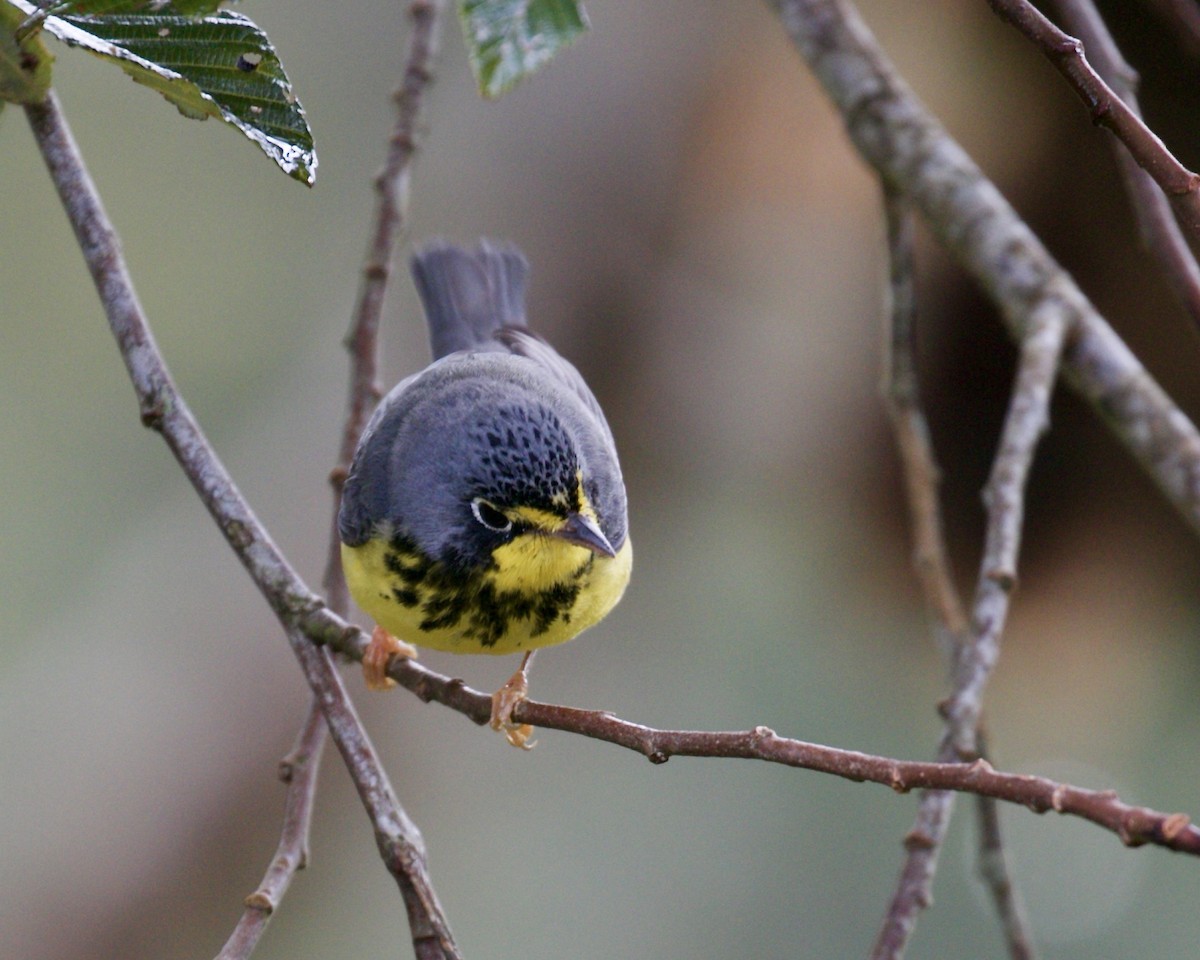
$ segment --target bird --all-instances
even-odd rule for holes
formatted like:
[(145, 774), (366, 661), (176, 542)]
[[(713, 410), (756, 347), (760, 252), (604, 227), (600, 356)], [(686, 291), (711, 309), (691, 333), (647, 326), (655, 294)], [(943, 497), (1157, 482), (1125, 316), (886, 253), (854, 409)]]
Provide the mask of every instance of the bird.
[(528, 695), (528, 672), (535, 650), (570, 640), (605, 617), (622, 598), (633, 567), (625, 487), (612, 432), (598, 402), (576, 368), (526, 325), (525, 304), (529, 264), (515, 245), (482, 239), (472, 249), (437, 240), (414, 251), (409, 266), (425, 314), (434, 362), (397, 384), (381, 401), (364, 428), (345, 479), (337, 523), (346, 583), (357, 605), (376, 622), (362, 662), (366, 684), (375, 690), (392, 685), (385, 673), (393, 656), (416, 656), (416, 647), (469, 654), (524, 654), (519, 669), (492, 697), (491, 725), (517, 747), (530, 748), (531, 726), (513, 722), (512, 712)]

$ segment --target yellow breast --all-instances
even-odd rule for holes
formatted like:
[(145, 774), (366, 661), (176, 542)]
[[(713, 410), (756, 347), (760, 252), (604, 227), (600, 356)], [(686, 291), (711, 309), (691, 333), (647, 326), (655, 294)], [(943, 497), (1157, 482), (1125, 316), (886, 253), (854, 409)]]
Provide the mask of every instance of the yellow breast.
[(632, 549), (628, 538), (615, 557), (598, 556), (587, 549), (541, 533), (529, 532), (518, 536), (494, 551), (491, 568), (464, 575), (377, 538), (355, 548), (342, 544), (342, 560), (349, 590), (360, 607), (389, 633), (415, 645), (460, 653), (507, 654), (566, 642), (603, 618), (621, 598), (631, 575)]

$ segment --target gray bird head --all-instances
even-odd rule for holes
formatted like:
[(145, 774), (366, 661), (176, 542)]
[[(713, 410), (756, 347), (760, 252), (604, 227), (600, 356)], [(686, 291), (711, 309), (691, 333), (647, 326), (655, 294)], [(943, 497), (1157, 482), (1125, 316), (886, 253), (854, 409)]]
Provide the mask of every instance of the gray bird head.
[(625, 542), (625, 494), (611, 444), (589, 413), (570, 394), (546, 382), (530, 360), (498, 353), (449, 357), (397, 389), (397, 395), (368, 428), (347, 481), (339, 523), (343, 540), (352, 546), (381, 535), (406, 541), (423, 555), (462, 572), (485, 568), (497, 546), (530, 531), (559, 537), (610, 557)]

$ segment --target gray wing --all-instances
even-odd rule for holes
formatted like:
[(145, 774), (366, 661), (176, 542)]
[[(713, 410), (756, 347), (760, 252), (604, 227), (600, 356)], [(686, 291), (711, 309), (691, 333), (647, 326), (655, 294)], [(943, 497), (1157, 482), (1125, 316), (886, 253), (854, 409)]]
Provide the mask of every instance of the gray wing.
[(456, 351), (494, 348), (493, 338), (498, 329), (505, 326), (522, 326), (525, 322), (524, 295), (529, 268), (527, 261), (515, 247), (481, 240), (473, 251), (442, 242), (431, 243), (415, 252), (411, 261), (412, 274), (425, 311), (433, 356), (436, 360)]

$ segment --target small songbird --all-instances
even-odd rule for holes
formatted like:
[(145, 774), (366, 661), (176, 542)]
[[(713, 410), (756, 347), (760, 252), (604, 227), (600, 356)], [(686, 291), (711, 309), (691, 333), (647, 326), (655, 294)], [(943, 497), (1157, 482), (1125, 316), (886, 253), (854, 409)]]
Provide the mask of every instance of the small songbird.
[(387, 687), (386, 668), (392, 655), (416, 656), (411, 644), (459, 653), (488, 654), (525, 653), (520, 669), (493, 697), (492, 724), (515, 745), (527, 747), (531, 727), (513, 723), (511, 712), (526, 695), (528, 665), (535, 648), (566, 642), (602, 619), (621, 598), (630, 577), (632, 554), (627, 528), (626, 494), (612, 434), (598, 403), (576, 368), (525, 326), (524, 294), (529, 265), (516, 248), (482, 241), (473, 251), (438, 242), (416, 252), (411, 268), (427, 319), (434, 363), (393, 387), (373, 414), (359, 442), (345, 486), (338, 521), (343, 566), (351, 595), (377, 625), (363, 662), (367, 685)]

